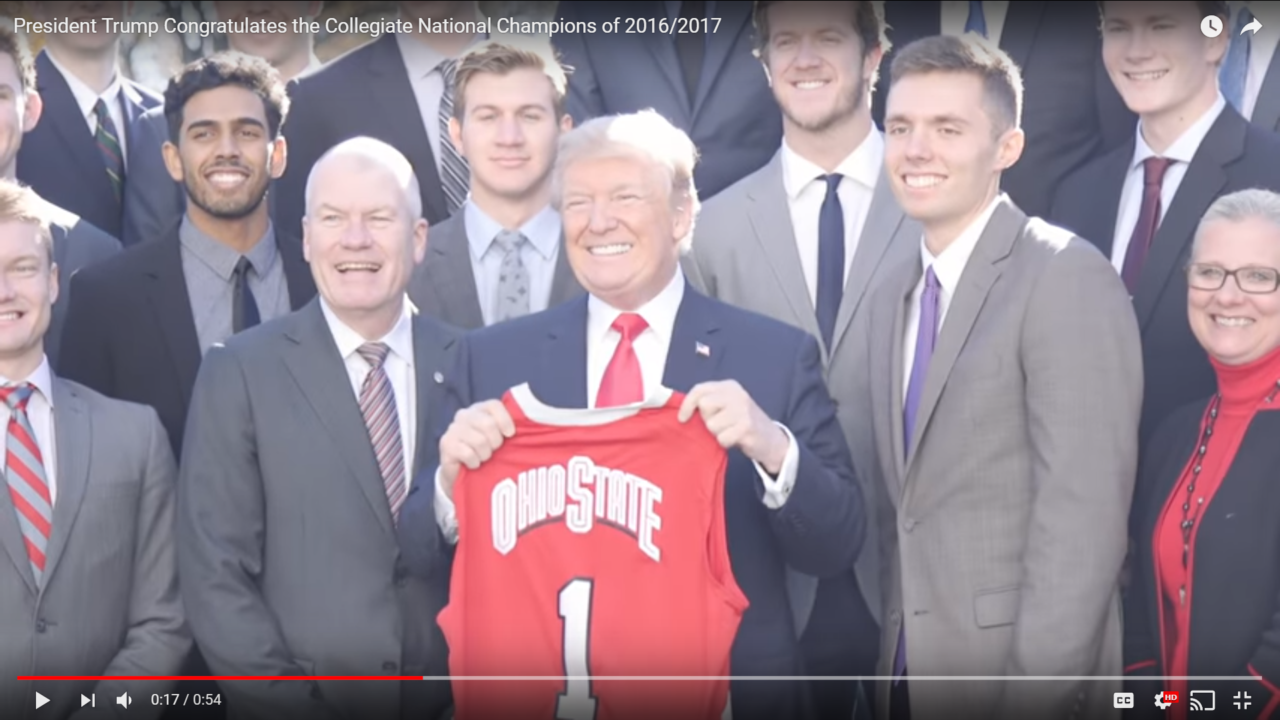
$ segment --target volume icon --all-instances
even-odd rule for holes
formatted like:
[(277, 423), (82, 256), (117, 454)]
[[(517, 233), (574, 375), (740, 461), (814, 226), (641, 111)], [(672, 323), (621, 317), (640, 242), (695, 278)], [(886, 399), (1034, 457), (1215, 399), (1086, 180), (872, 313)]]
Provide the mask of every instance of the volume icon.
[(116, 704), (123, 707), (127, 709), (131, 703), (131, 699), (126, 691), (116, 698)]

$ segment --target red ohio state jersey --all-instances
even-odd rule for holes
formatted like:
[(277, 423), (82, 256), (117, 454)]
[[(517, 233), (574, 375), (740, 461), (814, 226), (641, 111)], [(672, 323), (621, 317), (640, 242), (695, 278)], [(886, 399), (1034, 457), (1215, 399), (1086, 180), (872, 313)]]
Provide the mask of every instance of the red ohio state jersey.
[[(449, 661), (457, 720), (623, 720), (720, 720), (727, 701), (730, 649), (747, 602), (732, 576), (725, 536), (723, 486), (727, 455), (697, 416), (683, 424), (676, 419), (683, 396), (668, 390), (646, 403), (614, 408), (572, 411), (546, 407), (523, 384), (505, 394), (503, 402), (515, 421), (515, 434), (475, 472), (464, 468), (454, 488), (459, 532), (449, 603), (438, 618), (450, 650)], [(519, 676), (520, 680), (473, 680), (465, 678)]]

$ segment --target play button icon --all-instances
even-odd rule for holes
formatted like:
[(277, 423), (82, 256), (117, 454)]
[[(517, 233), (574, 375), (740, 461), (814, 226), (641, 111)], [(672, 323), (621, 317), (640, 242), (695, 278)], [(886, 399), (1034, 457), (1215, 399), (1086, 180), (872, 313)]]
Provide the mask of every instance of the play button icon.
[(38, 692), (36, 694), (35, 706), (37, 710), (51, 701), (47, 698)]

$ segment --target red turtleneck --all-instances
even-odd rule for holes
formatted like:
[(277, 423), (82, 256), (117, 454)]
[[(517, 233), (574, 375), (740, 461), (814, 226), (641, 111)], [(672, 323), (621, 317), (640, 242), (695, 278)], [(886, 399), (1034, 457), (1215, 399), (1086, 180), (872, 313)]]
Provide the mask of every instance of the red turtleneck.
[[(1166, 676), (1188, 676), (1189, 629), (1192, 605), (1196, 534), (1199, 528), (1198, 521), (1191, 529), (1186, 566), (1183, 565), (1183, 504), (1191, 502), (1190, 518), (1197, 519), (1205, 513), (1228, 470), (1254, 415), (1265, 405), (1265, 400), (1277, 390), (1277, 382), (1280, 378), (1280, 347), (1262, 358), (1242, 365), (1232, 366), (1212, 361), (1217, 376), (1221, 403), (1212, 436), (1208, 439), (1194, 493), (1188, 498), (1187, 488), (1192, 476), (1195, 456), (1188, 462), (1165, 505), (1155, 530), (1154, 542), (1155, 570), (1162, 600), (1160, 610), (1161, 646)], [(1175, 703), (1168, 711), (1174, 720), (1186, 720), (1187, 702)], [(1169, 689), (1178, 691), (1180, 699), (1187, 697), (1186, 681), (1169, 681)], [(1201, 437), (1209, 418), (1207, 408), (1201, 424)]]

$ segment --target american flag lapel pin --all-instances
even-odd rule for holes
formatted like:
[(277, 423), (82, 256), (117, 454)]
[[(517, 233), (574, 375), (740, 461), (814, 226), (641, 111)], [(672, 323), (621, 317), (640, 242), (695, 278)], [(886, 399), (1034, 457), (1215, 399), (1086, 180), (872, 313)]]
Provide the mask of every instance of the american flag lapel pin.
[(710, 357), (711, 352), (709, 347), (701, 342), (697, 342), (695, 345), (695, 351), (697, 355), (704, 357)]

